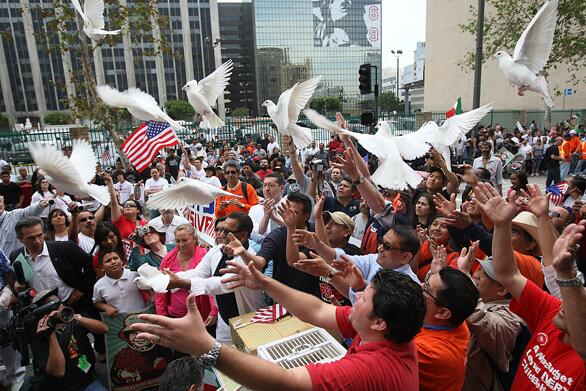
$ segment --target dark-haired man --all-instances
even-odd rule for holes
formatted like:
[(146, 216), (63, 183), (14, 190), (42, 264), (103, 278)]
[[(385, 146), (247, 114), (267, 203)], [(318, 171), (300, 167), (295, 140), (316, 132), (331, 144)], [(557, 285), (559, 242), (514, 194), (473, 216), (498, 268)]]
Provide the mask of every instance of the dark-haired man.
[(190, 356), (186, 356), (170, 362), (160, 379), (160, 383), (158, 389), (160, 391), (199, 391), (203, 389), (203, 369), (200, 361)]
[(186, 353), (197, 355), (204, 358), (204, 365), (215, 367), (247, 388), (271, 390), (359, 390), (414, 391), (419, 389), (415, 348), (411, 341), (420, 328), (425, 312), (424, 298), (419, 285), (403, 274), (388, 270), (382, 270), (373, 278), (372, 282), (359, 296), (353, 308), (329, 305), (310, 295), (297, 291), (261, 274), (252, 264), (229, 263), (238, 270), (230, 270), (239, 274), (230, 279), (238, 286), (264, 291), (299, 319), (314, 325), (339, 332), (345, 337), (355, 338), (345, 356), (339, 360), (322, 364), (311, 364), (287, 370), (276, 364), (238, 351), (230, 347), (218, 343), (206, 332), (192, 295), (188, 300), (188, 315), (180, 320), (153, 315), (139, 315), (141, 319), (155, 324), (135, 323), (131, 327), (136, 330), (143, 331), (142, 336), (150, 340)]
[(503, 175), (503, 170), (502, 161), (491, 153), (492, 149), (492, 144), (486, 141), (481, 143), (480, 148), (482, 154), (483, 155), (473, 160), (473, 169), (481, 168), (482, 167), (487, 169), (491, 172), (491, 177), (490, 181), (493, 186), (499, 191), (499, 194), (502, 194)]
[[(257, 254), (253, 255), (244, 248), (238, 240), (232, 241), (227, 245), (235, 255), (239, 255), (247, 263), (252, 260), (259, 269), (264, 269), (269, 261), (273, 260), (273, 278), (290, 287), (319, 297), (319, 278), (297, 270), (293, 265), (298, 258), (300, 250), (309, 258), (309, 249), (303, 247), (299, 248), (293, 244), (292, 236), (295, 229), (307, 229), (312, 209), (311, 201), (309, 197), (298, 192), (288, 193), (286, 205), (280, 211), (287, 210), (291, 215), (290, 225), (294, 229), (289, 228), (285, 219), (285, 225), (275, 229), (265, 237)], [(295, 257), (291, 256), (295, 252)]]
[(263, 237), (275, 229), (283, 225), (283, 221), (276, 210), (284, 200), (283, 194), (285, 183), (284, 179), (280, 174), (274, 173), (270, 173), (265, 176), (262, 189), (264, 198), (263, 203), (252, 206), (249, 213), (254, 225), (253, 231), (257, 234)]
[(448, 390), (460, 390), (464, 382), (466, 367), (467, 348), (470, 340), (470, 334), (464, 322), (473, 312), (478, 302), (479, 294), (472, 280), (465, 274), (450, 267), (444, 267), (438, 272), (428, 275), (423, 285), (423, 290), (426, 302), (426, 313), (421, 331), (414, 339), (417, 347), (419, 371), (420, 390), (427, 391), (435, 391), (441, 384), (441, 389)]

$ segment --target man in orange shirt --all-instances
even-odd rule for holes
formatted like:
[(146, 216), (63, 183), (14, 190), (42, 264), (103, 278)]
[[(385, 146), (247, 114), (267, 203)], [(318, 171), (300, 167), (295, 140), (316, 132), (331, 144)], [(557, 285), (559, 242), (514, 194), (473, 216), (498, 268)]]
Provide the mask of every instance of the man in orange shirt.
[(570, 141), (572, 136), (569, 134), (564, 135), (564, 141), (559, 145), (560, 157), (564, 158), (560, 163), (560, 176), (562, 181), (566, 180), (566, 179), (569, 174), (571, 166), (572, 158), (571, 144)]
[(240, 166), (236, 161), (230, 160), (224, 164), (223, 168), (224, 174), (227, 179), (227, 183), (224, 189), (232, 194), (240, 196), (240, 198), (236, 198), (227, 196), (221, 196), (216, 199), (215, 204), (215, 212), (216, 218), (229, 215), (234, 212), (240, 212), (248, 214), (251, 207), (259, 203), (259, 199), (255, 190), (250, 184), (240, 181), (239, 177), (240, 173)]
[(570, 138), (569, 142), (570, 146), (571, 158), (571, 164), (570, 173), (574, 173), (579, 160), (581, 156), (581, 141), (577, 134), (576, 130), (570, 130), (569, 132)]
[(418, 356), (420, 391), (458, 390), (462, 388), (465, 378), (467, 349), (470, 339), (470, 334), (465, 321), (473, 312), (477, 305), (479, 297), (479, 293), (471, 279), (465, 273), (447, 266), (436, 273), (433, 267), (423, 283), (423, 289), (427, 308), (423, 326), (419, 334), (415, 338)]

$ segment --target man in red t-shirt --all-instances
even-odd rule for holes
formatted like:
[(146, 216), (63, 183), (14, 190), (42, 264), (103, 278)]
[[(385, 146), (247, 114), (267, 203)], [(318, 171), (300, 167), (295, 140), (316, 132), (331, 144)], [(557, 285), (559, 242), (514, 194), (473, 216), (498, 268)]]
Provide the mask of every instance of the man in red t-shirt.
[[(495, 277), (500, 283), (513, 297), (510, 306), (510, 310), (525, 320), (532, 336), (522, 356), (511, 389), (515, 391), (536, 390), (583, 390), (586, 385), (585, 374), (586, 346), (586, 292), (582, 273), (578, 271), (572, 253), (582, 237), (586, 220), (582, 220), (578, 225), (573, 224), (567, 227), (555, 243), (551, 252), (544, 254), (544, 264), (548, 263), (547, 256), (554, 267), (563, 302), (541, 290), (538, 286), (519, 273), (515, 260), (511, 241), (512, 221), (517, 211), (517, 205), (506, 201), (489, 185), (479, 184), (475, 190), (475, 194), (482, 209), (495, 225), (492, 246)], [(548, 200), (530, 188), (531, 195), (530, 208), (540, 208), (545, 222), (552, 223), (547, 217)], [(546, 227), (540, 226), (540, 231), (545, 231)]]
[(195, 304), (195, 295), (188, 299), (189, 315), (180, 319), (172, 319), (155, 315), (140, 315), (140, 319), (153, 323), (135, 323), (132, 328), (144, 332), (140, 335), (152, 341), (183, 352), (213, 358), (204, 360), (204, 365), (213, 366), (249, 389), (294, 390), (347, 390), (414, 391), (419, 389), (415, 346), (411, 340), (420, 329), (425, 312), (425, 302), (421, 287), (404, 274), (390, 270), (380, 270), (365, 291), (358, 294), (358, 298), (353, 307), (338, 307), (325, 303), (313, 296), (297, 291), (263, 275), (254, 267), (252, 261), (249, 265), (228, 261), (234, 268), (229, 271), (237, 273), (225, 279), (241, 286), (256, 290), (262, 289), (291, 313), (304, 321), (326, 329), (338, 331), (345, 337), (353, 337), (354, 341), (345, 356), (337, 361), (321, 364), (312, 364), (287, 370), (276, 364), (216, 343), (213, 338), (207, 333)]

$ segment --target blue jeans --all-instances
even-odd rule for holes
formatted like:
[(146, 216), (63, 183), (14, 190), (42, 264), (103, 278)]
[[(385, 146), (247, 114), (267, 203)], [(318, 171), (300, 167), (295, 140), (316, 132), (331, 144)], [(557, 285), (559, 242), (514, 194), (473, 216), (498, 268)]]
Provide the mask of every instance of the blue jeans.
[(574, 172), (576, 173), (574, 174), (578, 174), (586, 172), (586, 160), (580, 160), (578, 163), (576, 168)]
[(571, 162), (570, 162), (562, 161), (564, 162), (560, 162), (560, 176), (561, 180), (565, 180), (568, 176), (570, 172), (571, 164)]
[(108, 391), (108, 390), (100, 381), (96, 379), (90, 384), (86, 387), (84, 391)]

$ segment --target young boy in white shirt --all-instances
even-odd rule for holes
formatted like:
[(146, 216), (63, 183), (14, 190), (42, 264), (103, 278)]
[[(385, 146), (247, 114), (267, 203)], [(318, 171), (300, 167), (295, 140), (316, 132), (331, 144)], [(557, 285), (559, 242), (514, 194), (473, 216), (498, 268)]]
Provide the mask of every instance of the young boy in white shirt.
[(99, 260), (102, 269), (105, 275), (94, 284), (93, 301), (95, 306), (98, 311), (103, 312), (109, 317), (113, 317), (120, 313), (126, 313), (139, 312), (145, 308), (145, 302), (140, 290), (134, 284), (134, 279), (138, 276), (138, 272), (133, 272), (123, 267), (123, 263), (116, 251), (112, 250), (106, 250), (101, 253)]

